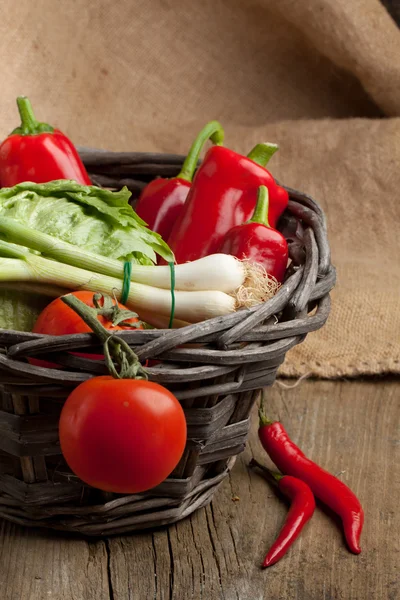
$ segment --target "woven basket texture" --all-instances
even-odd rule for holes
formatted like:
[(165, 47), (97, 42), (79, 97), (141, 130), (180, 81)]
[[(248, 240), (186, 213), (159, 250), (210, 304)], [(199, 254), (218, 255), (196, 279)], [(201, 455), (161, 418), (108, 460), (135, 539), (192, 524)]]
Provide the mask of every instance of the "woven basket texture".
[[(142, 359), (157, 359), (160, 363), (148, 368), (149, 379), (165, 386), (173, 392), (184, 408), (188, 430), (187, 445), (181, 461), (168, 479), (147, 493), (127, 496), (105, 493), (85, 485), (68, 468), (61, 455), (58, 436), (58, 419), (63, 402), (74, 386), (96, 375), (105, 373), (105, 364), (71, 355), (72, 350), (94, 347), (98, 344), (93, 334), (72, 335), (58, 338), (0, 329), (0, 516), (20, 524), (75, 532), (90, 536), (108, 535), (155, 527), (175, 522), (209, 503), (245, 445), (249, 427), (249, 414), (262, 388), (272, 385), (288, 350), (303, 341), (307, 334), (323, 326), (329, 315), (330, 305), (329, 293), (335, 283), (336, 273), (331, 263), (325, 218), (320, 206), (306, 194), (287, 188), (290, 196), (288, 208), (280, 222), (289, 244), (291, 263), (284, 282), (275, 296), (263, 304), (176, 330), (148, 330), (120, 333)], [(146, 183), (157, 176), (175, 176), (183, 162), (183, 156), (148, 153), (119, 153), (82, 148), (80, 152), (94, 183), (111, 188), (129, 187), (134, 201)], [(54, 370), (30, 365), (25, 358), (38, 355), (56, 360), (65, 370)]]

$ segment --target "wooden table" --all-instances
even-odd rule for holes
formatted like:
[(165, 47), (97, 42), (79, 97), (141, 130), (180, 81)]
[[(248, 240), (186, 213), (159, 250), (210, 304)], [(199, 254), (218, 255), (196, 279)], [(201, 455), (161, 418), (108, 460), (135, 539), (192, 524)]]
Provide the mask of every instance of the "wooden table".
[(287, 507), (263, 479), (246, 468), (251, 456), (265, 460), (257, 438), (257, 417), (255, 412), (251, 437), (246, 450), (239, 458), (231, 475), (223, 484), (211, 505), (184, 521), (156, 532), (91, 541), (26, 529), (0, 521), (0, 600), (188, 600), (257, 600), (266, 599), (281, 600), (396, 600), (400, 598), (400, 514), (399, 505), (400, 493), (399, 458), (400, 440), (400, 386), (396, 380), (382, 380), (329, 382), (303, 381), (294, 389), (285, 389), (276, 384), (269, 393), (268, 412), (274, 417), (280, 417), (297, 443), (313, 458), (349, 483), (362, 500), (366, 514), (361, 556), (353, 556), (345, 548), (339, 522), (330, 514), (318, 509), (295, 546), (282, 562), (263, 572), (258, 566), (283, 521)]

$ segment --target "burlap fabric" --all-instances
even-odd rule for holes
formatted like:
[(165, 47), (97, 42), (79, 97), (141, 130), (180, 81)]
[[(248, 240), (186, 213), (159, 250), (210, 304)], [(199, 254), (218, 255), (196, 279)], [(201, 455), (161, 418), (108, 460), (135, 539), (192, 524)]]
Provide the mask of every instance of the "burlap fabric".
[(2, 96), (0, 104), (0, 135), (5, 136), (16, 124), (15, 96), (28, 94), (40, 118), (55, 123), (79, 144), (113, 149), (185, 152), (200, 127), (214, 117), (224, 124), (228, 146), (246, 153), (256, 141), (277, 141), (281, 151), (271, 160), (270, 169), (282, 182), (314, 194), (328, 214), (331, 242), (339, 280), (333, 295), (333, 312), (327, 326), (290, 352), (280, 373), (297, 376), (306, 373), (329, 377), (400, 371), (400, 284), (398, 228), (400, 224), (400, 110), (400, 32), (379, 0), (209, 0), (183, 4), (175, 0), (72, 0), (66, 3), (49, 0), (4, 0), (0, 25), (0, 50), (2, 62)]

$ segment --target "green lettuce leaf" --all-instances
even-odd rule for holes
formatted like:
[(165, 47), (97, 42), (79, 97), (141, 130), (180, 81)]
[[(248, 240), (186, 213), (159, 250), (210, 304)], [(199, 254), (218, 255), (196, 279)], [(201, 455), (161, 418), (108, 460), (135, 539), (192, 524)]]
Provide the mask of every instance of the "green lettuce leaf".
[(160, 235), (148, 229), (145, 223), (134, 211), (129, 203), (130, 191), (125, 187), (118, 192), (114, 192), (94, 186), (83, 186), (73, 181), (60, 180), (42, 184), (24, 182), (13, 187), (0, 189), (0, 216), (12, 218), (27, 226), (98, 254), (116, 259), (133, 261), (142, 264), (151, 264), (156, 262), (156, 253), (168, 261), (173, 260), (173, 254)]

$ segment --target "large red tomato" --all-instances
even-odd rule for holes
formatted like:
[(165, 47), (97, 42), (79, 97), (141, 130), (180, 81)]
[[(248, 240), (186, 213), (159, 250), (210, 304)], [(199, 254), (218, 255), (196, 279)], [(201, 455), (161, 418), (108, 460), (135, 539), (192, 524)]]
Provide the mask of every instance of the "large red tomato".
[[(81, 333), (88, 333), (92, 331), (91, 329), (74, 310), (69, 307), (58, 297), (48, 305), (40, 314), (33, 328), (34, 333), (53, 335), (57, 336)], [(90, 307), (94, 307), (93, 300), (94, 293), (90, 291), (76, 291), (71, 294), (76, 297)], [(122, 324), (114, 326), (111, 321), (107, 320), (104, 316), (99, 315), (97, 320), (108, 330), (113, 331), (131, 329), (133, 328)], [(61, 368), (59, 365), (38, 359), (29, 359), (30, 363), (35, 365), (50, 368)], [(88, 354), (75, 352), (74, 355), (100, 360), (105, 357), (102, 355)], [(143, 329), (142, 325), (137, 318), (130, 318), (125, 323), (138, 323), (137, 329)], [(123, 305), (119, 304), (120, 310), (129, 310)]]
[(59, 431), (62, 452), (71, 470), (85, 483), (105, 491), (128, 494), (143, 492), (161, 483), (176, 467), (184, 451), (186, 440), (186, 421), (182, 407), (170, 391), (158, 384), (143, 380), (115, 379), (110, 376), (101, 376), (89, 380), (79, 385), (68, 397), (61, 413)]

